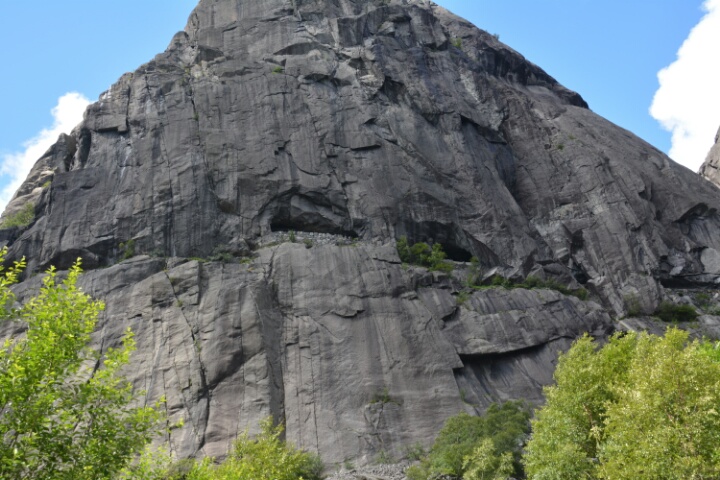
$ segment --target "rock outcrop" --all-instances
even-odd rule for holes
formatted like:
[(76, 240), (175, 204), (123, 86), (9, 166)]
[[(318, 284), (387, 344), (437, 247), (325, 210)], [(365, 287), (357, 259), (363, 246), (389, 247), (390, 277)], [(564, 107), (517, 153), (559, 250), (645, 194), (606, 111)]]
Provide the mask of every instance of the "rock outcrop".
[(720, 128), (715, 138), (715, 144), (711, 149), (705, 161), (701, 167), (699, 173), (705, 178), (717, 185), (720, 186)]
[[(329, 463), (370, 462), (381, 450), (399, 458), (403, 445), (429, 442), (447, 417), (463, 410), (481, 409), (491, 401), (520, 398), (541, 402), (541, 386), (550, 382), (556, 354), (584, 331), (602, 336), (613, 330), (611, 316), (624, 314), (629, 295), (650, 312), (663, 295), (663, 286), (716, 285), (720, 278), (720, 195), (715, 187), (638, 138), (592, 113), (583, 99), (487, 33), (426, 0), (201, 0), (184, 31), (175, 36), (166, 52), (121, 79), (87, 110), (84, 121), (43, 156), (4, 213), (5, 219), (32, 204), (35, 216), (30, 225), (0, 230), (10, 258), (27, 257), (31, 274), (53, 264), (65, 268), (80, 255), (87, 270), (84, 289), (108, 303), (97, 339), (105, 347), (115, 345), (128, 325), (135, 331), (139, 347), (129, 376), (153, 398), (165, 393), (171, 419), (186, 419), (167, 439), (178, 455), (222, 455), (235, 435), (270, 413), (286, 421), (288, 438), (300, 446), (317, 450)], [(461, 266), (475, 256), (482, 267), (519, 280), (531, 275), (589, 289), (592, 301), (583, 301), (549, 290), (478, 290), (465, 300), (456, 295), (463, 279)], [(394, 244), (403, 234), (413, 242), (439, 242), (459, 268), (452, 276), (401, 265)], [(281, 233), (306, 239), (306, 243), (274, 242)], [(30, 277), (19, 289), (29, 292), (38, 281)]]

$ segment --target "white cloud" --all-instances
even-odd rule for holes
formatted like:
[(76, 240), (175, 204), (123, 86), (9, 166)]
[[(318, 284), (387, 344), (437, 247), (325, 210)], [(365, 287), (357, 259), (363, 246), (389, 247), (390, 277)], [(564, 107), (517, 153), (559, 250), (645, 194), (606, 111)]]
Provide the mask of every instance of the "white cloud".
[(672, 146), (668, 155), (678, 162), (695, 171), (699, 168), (713, 144), (720, 122), (720, 63), (717, 58), (720, 48), (720, 0), (706, 0), (703, 7), (707, 13), (692, 30), (678, 52), (676, 61), (658, 73), (660, 86), (656, 93), (649, 113), (661, 123), (663, 127), (672, 133)]
[(52, 127), (43, 129), (34, 137), (23, 144), (24, 151), (3, 155), (0, 159), (0, 213), (4, 210), (7, 204), (26, 178), (34, 164), (57, 140), (61, 133), (70, 133), (75, 126), (82, 121), (84, 111), (89, 104), (89, 100), (80, 93), (72, 92), (60, 97), (57, 104), (52, 110), (54, 121)]

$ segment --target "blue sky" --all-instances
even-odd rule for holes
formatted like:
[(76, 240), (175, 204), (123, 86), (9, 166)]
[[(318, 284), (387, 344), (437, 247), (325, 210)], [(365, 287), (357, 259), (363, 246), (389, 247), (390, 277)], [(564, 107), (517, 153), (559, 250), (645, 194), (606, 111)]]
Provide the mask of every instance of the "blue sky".
[[(0, 190), (15, 176), (25, 177), (29, 157), (33, 162), (61, 128), (69, 130), (75, 118), (67, 112), (84, 106), (80, 96), (66, 96), (57, 109), (59, 100), (72, 91), (94, 100), (124, 72), (131, 71), (165, 49), (174, 33), (182, 29), (198, 0), (125, 0), (118, 2), (91, 0), (0, 2), (0, 43), (3, 47), (3, 73), (0, 77), (0, 101), (4, 107), (4, 115), (0, 115)], [(658, 88), (658, 72), (675, 61), (680, 47), (705, 14), (702, 0), (542, 0), (437, 0), (439, 4), (471, 21), (481, 28), (500, 35), (500, 40), (517, 50), (568, 87), (579, 92), (596, 112), (636, 134), (667, 153), (673, 147), (670, 134), (648, 112)], [(678, 69), (673, 89), (667, 88), (666, 123), (672, 124), (673, 111), (690, 103), (683, 97), (683, 90), (703, 92), (685, 83), (701, 76), (688, 67)], [(703, 105), (703, 123), (710, 124), (703, 136), (713, 137), (720, 123), (720, 103)], [(709, 38), (697, 36), (696, 44), (704, 42), (712, 55), (704, 63), (715, 64), (720, 37)], [(720, 0), (705, 0), (718, 11), (716, 17), (720, 18)], [(695, 46), (695, 64), (702, 64), (701, 48)], [(700, 117), (696, 110), (685, 112), (686, 117)], [(694, 148), (707, 151), (714, 138), (706, 138), (707, 147)], [(4, 199), (0, 193), (0, 208), (4, 208)]]

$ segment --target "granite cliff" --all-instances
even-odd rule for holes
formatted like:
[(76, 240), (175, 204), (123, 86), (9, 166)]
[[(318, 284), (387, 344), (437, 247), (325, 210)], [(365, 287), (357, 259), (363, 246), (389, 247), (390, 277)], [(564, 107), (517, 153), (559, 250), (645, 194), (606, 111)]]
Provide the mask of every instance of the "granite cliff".
[(720, 186), (720, 128), (715, 138), (715, 144), (711, 149), (705, 161), (701, 167), (699, 172), (703, 177)]
[[(96, 340), (104, 347), (116, 345), (127, 326), (135, 331), (139, 346), (129, 376), (153, 398), (166, 394), (169, 417), (186, 421), (167, 438), (177, 455), (222, 455), (235, 435), (270, 413), (286, 422), (288, 440), (320, 453), (329, 464), (372, 461), (380, 452), (401, 458), (405, 444), (429, 443), (446, 418), (463, 410), (480, 410), (493, 401), (522, 397), (540, 403), (542, 385), (550, 382), (556, 354), (585, 331), (602, 337), (616, 328), (612, 318), (626, 314), (628, 298), (638, 299), (641, 310), (652, 311), (670, 287), (714, 286), (720, 281), (720, 196), (716, 187), (628, 132), (594, 114), (583, 99), (492, 36), (426, 0), (201, 0), (185, 28), (157, 58), (124, 76), (87, 110), (84, 121), (69, 135), (64, 135), (38, 162), (2, 216), (6, 219), (30, 207), (35, 216), (28, 226), (0, 229), (11, 258), (28, 257), (28, 279), (18, 287), (21, 295), (38, 285), (32, 274), (54, 264), (63, 269), (81, 256), (85, 266), (84, 289), (108, 304)], [(591, 292), (588, 302), (547, 289), (486, 289), (458, 298), (471, 257), (477, 257), (484, 271), (519, 280), (532, 275)], [(441, 244), (457, 267), (451, 275), (402, 265), (394, 245), (400, 237)]]

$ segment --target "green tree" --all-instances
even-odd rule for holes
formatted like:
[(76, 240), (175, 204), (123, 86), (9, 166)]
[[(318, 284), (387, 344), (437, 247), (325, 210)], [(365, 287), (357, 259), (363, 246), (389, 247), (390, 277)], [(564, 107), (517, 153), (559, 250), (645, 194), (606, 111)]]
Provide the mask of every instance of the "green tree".
[(435, 271), (440, 271), (448, 273), (452, 271), (453, 267), (452, 263), (446, 261), (446, 255), (441, 244), (436, 243), (431, 246), (426, 243), (421, 242), (410, 245), (406, 236), (401, 236), (397, 241), (396, 246), (400, 260), (404, 263), (408, 263), (423, 266)]
[(228, 457), (220, 465), (214, 465), (209, 458), (197, 464), (185, 475), (188, 480), (321, 480), (323, 467), (319, 457), (297, 449), (283, 442), (281, 438), (284, 428), (280, 425), (274, 427), (272, 418), (267, 418), (261, 422), (261, 433), (253, 439), (245, 432), (238, 439)]
[(533, 435), (526, 448), (525, 464), (529, 478), (541, 480), (568, 479), (717, 479), (720, 475), (720, 359), (715, 345), (699, 341), (689, 342), (687, 332), (672, 328), (662, 337), (635, 333), (615, 336), (601, 349), (587, 336), (579, 340), (560, 360), (555, 375), (556, 385), (546, 389), (547, 404), (539, 410), (533, 423)]
[[(93, 300), (75, 285), (81, 272), (79, 259), (63, 281), (59, 282), (54, 267), (48, 271), (39, 294), (20, 307), (12, 307), (16, 297), (10, 289), (25, 265), (23, 261), (6, 270), (0, 270), (0, 316), (5, 321), (21, 321), (27, 324), (25, 336), (5, 340), (0, 351), (0, 478), (46, 480), (94, 480), (111, 478), (140, 451), (156, 432), (161, 416), (157, 409), (147, 406), (130, 407), (134, 399), (132, 387), (119, 373), (136, 345), (129, 330), (120, 349), (109, 349), (103, 354), (87, 346), (99, 313), (104, 307), (101, 302)], [(4, 261), (6, 249), (0, 252), (0, 266)]]
[(502, 404), (492, 404), (483, 416), (473, 416), (462, 413), (448, 419), (438, 435), (428, 455), (421, 460), (420, 464), (409, 469), (407, 475), (412, 480), (428, 480), (447, 476), (458, 479), (467, 476), (472, 480), (485, 478), (489, 479), (500, 478), (507, 473), (508, 464), (514, 476), (523, 476), (520, 461), (521, 450), (529, 431), (529, 411), (523, 402), (506, 402)]
[(504, 452), (498, 455), (491, 439), (486, 438), (476, 447), (471, 454), (465, 457), (463, 464), (464, 473), (463, 480), (506, 480), (514, 475), (515, 469), (513, 463), (513, 455), (509, 452)]

